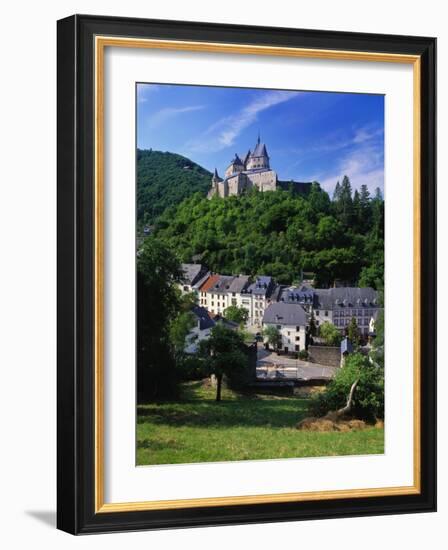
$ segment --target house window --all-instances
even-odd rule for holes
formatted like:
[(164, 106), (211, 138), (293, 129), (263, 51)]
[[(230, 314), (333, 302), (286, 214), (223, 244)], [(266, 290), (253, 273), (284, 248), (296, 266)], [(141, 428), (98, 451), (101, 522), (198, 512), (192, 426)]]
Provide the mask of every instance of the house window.
[(295, 341), (300, 341), (300, 336), (296, 336), (295, 339)]
[(291, 333), (290, 332), (289, 330), (287, 333), (287, 334), (289, 337)]
[(328, 311), (325, 311), (325, 316), (328, 317)]
[(300, 346), (299, 345), (295, 345), (295, 351), (300, 351)]
[(296, 331), (299, 332), (300, 330), (300, 326), (296, 326)]
[(319, 320), (316, 320), (316, 326), (319, 326)]
[(316, 316), (319, 316), (319, 310), (316, 311)]

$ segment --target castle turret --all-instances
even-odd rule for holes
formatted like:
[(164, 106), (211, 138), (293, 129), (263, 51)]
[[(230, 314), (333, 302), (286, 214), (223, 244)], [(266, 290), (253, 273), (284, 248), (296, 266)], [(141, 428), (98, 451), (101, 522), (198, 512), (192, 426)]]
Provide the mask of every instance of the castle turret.
[(243, 171), (245, 168), (243, 163), (239, 156), (235, 152), (235, 155), (225, 173), (225, 176), (228, 177), (239, 172)]
[(208, 194), (209, 198), (215, 195), (221, 196), (220, 195), (219, 189), (219, 185), (222, 181), (222, 179), (219, 175), (216, 168), (215, 167), (214, 173), (212, 177), (211, 184), (211, 188)]
[(216, 168), (215, 167), (214, 173), (212, 177), (212, 183), (217, 183), (222, 181), (222, 179), (220, 178)]
[(260, 169), (270, 169), (269, 158), (265, 144), (260, 142), (260, 136), (258, 136), (257, 142), (253, 152), (250, 156), (247, 162), (247, 170)]

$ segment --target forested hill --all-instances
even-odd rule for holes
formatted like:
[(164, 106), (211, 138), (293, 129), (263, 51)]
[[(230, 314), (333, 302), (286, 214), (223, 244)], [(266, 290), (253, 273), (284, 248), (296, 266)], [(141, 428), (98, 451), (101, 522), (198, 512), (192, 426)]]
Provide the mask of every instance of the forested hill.
[(167, 207), (176, 205), (197, 192), (205, 197), (210, 187), (212, 174), (192, 161), (180, 155), (168, 152), (137, 149), (137, 222), (140, 227), (144, 224), (153, 224), (156, 218), (165, 211)]
[(159, 218), (152, 238), (160, 240), (167, 249), (171, 249), (181, 261), (190, 262), (195, 255), (213, 271), (225, 274), (272, 275), (278, 282), (287, 284), (299, 280), (302, 270), (315, 272), (318, 285), (330, 286), (338, 279), (362, 286), (382, 288), (384, 265), (384, 204), (380, 191), (372, 198), (365, 186), (353, 193), (349, 179), (345, 177), (342, 186), (337, 186), (333, 200), (314, 182), (307, 197), (281, 190), (263, 193), (254, 190), (246, 195), (208, 200), (197, 194), (170, 208)]

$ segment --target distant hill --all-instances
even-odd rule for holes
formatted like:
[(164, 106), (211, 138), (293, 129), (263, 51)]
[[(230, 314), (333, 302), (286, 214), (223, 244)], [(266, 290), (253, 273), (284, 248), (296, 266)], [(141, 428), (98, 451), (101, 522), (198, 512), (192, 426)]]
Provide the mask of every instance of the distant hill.
[(198, 192), (205, 196), (209, 190), (212, 174), (208, 171), (192, 161), (180, 155), (168, 152), (137, 149), (137, 221), (140, 227), (144, 224), (153, 224), (156, 218), (162, 214), (168, 207), (177, 205), (185, 199)]

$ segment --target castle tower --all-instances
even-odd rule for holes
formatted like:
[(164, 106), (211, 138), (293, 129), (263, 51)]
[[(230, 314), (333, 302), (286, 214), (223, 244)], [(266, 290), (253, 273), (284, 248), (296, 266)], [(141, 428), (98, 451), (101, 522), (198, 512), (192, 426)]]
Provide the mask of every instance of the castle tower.
[(265, 144), (260, 142), (260, 136), (258, 136), (257, 142), (253, 152), (249, 157), (247, 164), (247, 170), (260, 169), (270, 169), (269, 158)]
[(212, 184), (210, 196), (215, 194), (219, 196), (220, 195), (219, 190), (219, 183), (223, 182), (219, 175), (216, 168), (215, 167), (214, 173), (212, 177)]
[(244, 170), (245, 168), (243, 163), (239, 156), (235, 152), (235, 155), (225, 173), (226, 178)]

